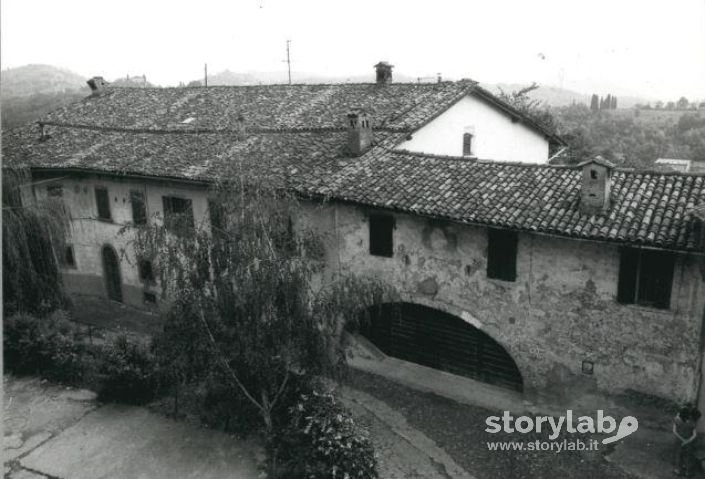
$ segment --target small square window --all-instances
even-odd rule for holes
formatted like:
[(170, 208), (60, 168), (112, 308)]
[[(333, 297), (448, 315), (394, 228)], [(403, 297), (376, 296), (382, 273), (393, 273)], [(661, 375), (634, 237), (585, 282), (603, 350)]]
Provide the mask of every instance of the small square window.
[(144, 291), (143, 294), (143, 302), (146, 304), (156, 304), (157, 302), (157, 295), (153, 292)]
[(390, 215), (375, 214), (369, 216), (369, 250), (371, 255), (389, 257), (393, 257), (393, 239), (394, 217)]
[(64, 253), (62, 259), (62, 265), (69, 268), (76, 268), (76, 264), (75, 260), (74, 249), (72, 245), (66, 245), (64, 249)]
[(59, 198), (63, 197), (63, 186), (59, 184), (55, 184), (47, 186), (47, 194), (49, 198)]
[(155, 282), (155, 278), (153, 266), (153, 262), (145, 259), (140, 259), (138, 263), (138, 269), (140, 280), (146, 283), (151, 284)]

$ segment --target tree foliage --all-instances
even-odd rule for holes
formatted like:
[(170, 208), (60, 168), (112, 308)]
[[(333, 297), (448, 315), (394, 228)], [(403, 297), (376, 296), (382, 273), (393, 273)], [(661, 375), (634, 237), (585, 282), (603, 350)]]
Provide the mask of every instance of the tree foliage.
[(699, 112), (679, 113), (655, 110), (619, 110), (615, 112), (603, 111), (596, 113), (585, 105), (579, 104), (560, 108), (554, 110), (559, 126), (558, 132), (570, 145), (564, 160), (569, 163), (576, 163), (595, 156), (600, 155), (621, 166), (640, 168), (653, 168), (655, 159), (667, 157), (705, 161), (705, 115)]
[(329, 273), (323, 267), (323, 237), (307, 225), (301, 204), (289, 190), (283, 169), (260, 163), (253, 165), (237, 164), (223, 176), (231, 180), (220, 182), (211, 190), (210, 219), (194, 225), (192, 219), (173, 217), (167, 222), (155, 221), (137, 231), (134, 246), (138, 256), (153, 260), (165, 293), (173, 302), (163, 334), (157, 341), (173, 378), (180, 384), (202, 381), (216, 369), (232, 392), (246, 398), (259, 414), (267, 432), (272, 434), (277, 410), (289, 406), (282, 403), (301, 378), (320, 376), (338, 376), (345, 367), (341, 341), (344, 325), (356, 321), (364, 307), (385, 301), (394, 293), (376, 280)]
[(31, 187), (31, 175), (25, 171), (5, 170), (3, 175), (2, 218), (3, 240), (3, 305), (6, 316), (18, 311), (38, 314), (42, 314), (67, 306), (67, 300), (55, 251), (63, 251), (68, 222), (68, 217), (62, 202), (23, 203), (22, 196), (23, 188)]

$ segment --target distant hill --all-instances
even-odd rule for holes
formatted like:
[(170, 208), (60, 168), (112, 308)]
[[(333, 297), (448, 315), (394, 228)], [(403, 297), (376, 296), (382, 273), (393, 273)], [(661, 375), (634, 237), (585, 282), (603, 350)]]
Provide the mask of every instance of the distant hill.
[(3, 70), (0, 74), (0, 92), (3, 98), (10, 97), (24, 97), (38, 94), (61, 93), (73, 91), (88, 91), (85, 78), (71, 71), (47, 65), (27, 65), (21, 67)]
[[(589, 106), (590, 104), (592, 93), (588, 94), (553, 86), (545, 86), (541, 85), (539, 88), (530, 92), (529, 96), (534, 99), (547, 103), (550, 107), (559, 107), (582, 103)], [(621, 96), (617, 95), (619, 109), (628, 109), (633, 107), (638, 104), (642, 104), (649, 103), (647, 99), (631, 96)], [(498, 92), (500, 89), (508, 93), (520, 90), (529, 85), (523, 84), (512, 84), (500, 83), (498, 84), (482, 84), (482, 86), (494, 92)], [(600, 96), (606, 96), (612, 92), (602, 92), (596, 91), (595, 93)]]
[(85, 78), (68, 70), (46, 65), (27, 65), (21, 67), (3, 70), (0, 74), (0, 113), (2, 117), (2, 128), (10, 128), (34, 121), (43, 115), (53, 110), (86, 97), (90, 92)]

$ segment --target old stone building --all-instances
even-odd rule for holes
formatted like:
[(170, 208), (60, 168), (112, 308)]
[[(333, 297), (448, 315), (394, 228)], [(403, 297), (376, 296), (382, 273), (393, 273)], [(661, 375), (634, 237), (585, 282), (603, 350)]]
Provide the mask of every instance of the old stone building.
[(40, 122), (3, 134), (4, 167), (30, 168), (34, 179), (30, 196), (36, 201), (62, 199), (72, 214), (70, 247), (64, 254), (66, 283), (71, 290), (153, 308), (161, 303), (151, 265), (134, 257), (130, 249), (130, 226), (187, 212), (198, 226), (209, 222), (208, 186), (232, 165), (248, 157), (285, 169), (291, 187), (309, 201), (304, 217), (326, 234), (328, 267), (375, 275), (395, 286), (402, 294), (401, 316), (379, 314), (364, 334), (385, 354), (519, 391), (528, 396), (556, 393), (570, 399), (591, 390), (613, 393), (630, 390), (674, 400), (696, 399), (701, 379), (703, 313), (705, 309), (703, 250), (698, 206), (705, 204), (705, 177), (676, 172), (633, 172), (596, 158), (573, 167), (548, 165), (549, 151), (563, 142), (471, 81), (407, 84), (393, 84), (390, 64), (379, 63), (376, 83), (362, 84), (143, 89), (110, 88), (99, 79), (92, 80), (93, 96), (49, 115)]

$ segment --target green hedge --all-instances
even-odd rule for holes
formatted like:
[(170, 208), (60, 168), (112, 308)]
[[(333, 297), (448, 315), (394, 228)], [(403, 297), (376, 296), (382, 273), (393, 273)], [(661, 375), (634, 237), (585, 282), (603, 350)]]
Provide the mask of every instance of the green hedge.
[(312, 393), (302, 395), (295, 405), (290, 408), (290, 423), (278, 434), (276, 450), (278, 477), (295, 479), (340, 478), (355, 478), (368, 479), (377, 478), (377, 463), (372, 443), (365, 429), (356, 424), (349, 411), (339, 404), (331, 394)]

